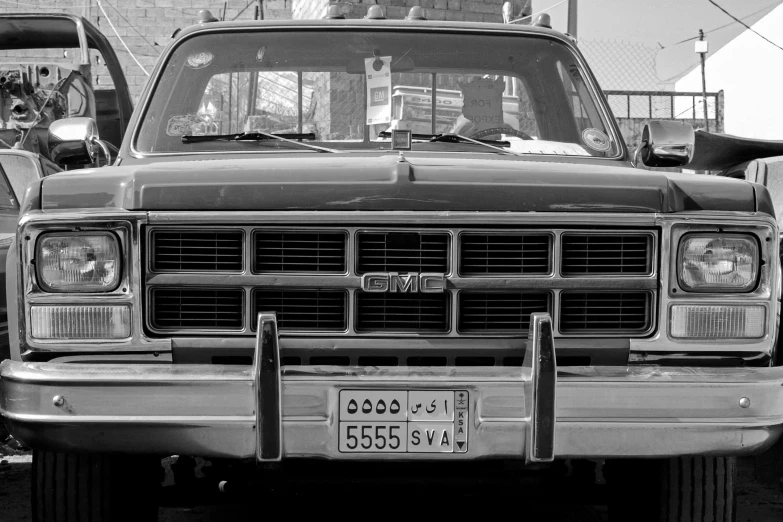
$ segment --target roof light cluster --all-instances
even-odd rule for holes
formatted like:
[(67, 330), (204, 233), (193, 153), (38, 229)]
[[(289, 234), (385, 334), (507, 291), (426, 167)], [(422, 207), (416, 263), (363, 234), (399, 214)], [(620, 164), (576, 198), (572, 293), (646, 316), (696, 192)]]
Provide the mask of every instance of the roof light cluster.
[[(364, 19), (375, 20), (383, 20), (387, 19), (386, 15), (382, 7), (378, 5), (371, 5)], [(333, 4), (328, 7), (327, 13), (322, 19), (344, 19), (347, 17), (343, 13), (339, 5)], [(419, 6), (413, 6), (404, 20), (427, 20), (424, 10)]]
[[(372, 20), (383, 20), (387, 19), (386, 15), (381, 5), (371, 5), (368, 10), (365, 19)], [(417, 21), (422, 21), (427, 20), (425, 10), (419, 6), (413, 6), (408, 13), (404, 20)], [(328, 7), (327, 12), (323, 19), (327, 20), (346, 19), (345, 15), (338, 4), (333, 4)], [(202, 24), (220, 21), (208, 9), (199, 10), (198, 23)], [(551, 19), (549, 14), (543, 13), (537, 17), (533, 25), (540, 27), (551, 28)]]

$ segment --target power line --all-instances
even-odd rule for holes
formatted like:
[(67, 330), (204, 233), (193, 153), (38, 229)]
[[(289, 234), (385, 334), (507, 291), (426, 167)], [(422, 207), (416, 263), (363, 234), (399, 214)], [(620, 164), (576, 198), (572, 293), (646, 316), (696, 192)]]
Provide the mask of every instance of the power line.
[(251, 4), (253, 4), (255, 0), (249, 0), (247, 4), (237, 15), (232, 18), (232, 21), (236, 20), (249, 8)]
[[(754, 16), (764, 11), (766, 11), (779, 5), (780, 5), (781, 1), (776, 1), (754, 12), (744, 16), (739, 20), (745, 20)], [(694, 36), (665, 46), (661, 46), (661, 50), (667, 49), (681, 44), (696, 40), (700, 37)], [(708, 30), (703, 33), (709, 34), (733, 25), (739, 21), (733, 21), (726, 24)]]
[(108, 15), (103, 7), (100, 0), (96, 0), (98, 6), (101, 11), (109, 24), (111, 28), (117, 37), (131, 57), (136, 63), (146, 76), (150, 76), (149, 72), (148, 72), (132, 52), (119, 34)]
[[(762, 12), (772, 8), (780, 5), (780, 1), (772, 3), (765, 7), (763, 7), (757, 11), (754, 11), (748, 15), (743, 16), (740, 20), (746, 20), (753, 17)], [(724, 24), (719, 27), (714, 27), (703, 32), (705, 34), (710, 34), (735, 24), (738, 23), (735, 21)], [(700, 38), (698, 36), (695, 36), (681, 40), (663, 48), (665, 49), (688, 42), (692, 42), (693, 40), (697, 40)]]
[(570, 0), (563, 0), (551, 6), (521, 18), (509, 21), (508, 23), (513, 23), (528, 19), (532, 19), (536, 16), (554, 8)]
[[(733, 25), (736, 23), (740, 23), (746, 27), (748, 26), (741, 21), (752, 17), (760, 13), (776, 6), (780, 5), (781, 1), (777, 1), (761, 9), (747, 15), (738, 20), (733, 21), (723, 25), (711, 29), (704, 32), (705, 34), (709, 34)], [(698, 65), (699, 61), (697, 61), (690, 64), (676, 74), (659, 81), (662, 83), (666, 83), (681, 76)], [(678, 45), (692, 41), (697, 40), (700, 36), (695, 36), (674, 43), (659, 49), (658, 52)]]
[(153, 48), (154, 51), (159, 51), (154, 44), (149, 41), (123, 14), (114, 5), (109, 3), (113, 10), (126, 22), (130, 28), (138, 34), (149, 46)]
[(749, 30), (769, 43), (781, 50), (783, 50), (783, 47), (776, 44), (767, 38), (756, 31), (751, 27), (744, 22), (733, 15), (714, 1), (715, 0), (707, 0), (712, 4), (737, 22), (741, 24)]

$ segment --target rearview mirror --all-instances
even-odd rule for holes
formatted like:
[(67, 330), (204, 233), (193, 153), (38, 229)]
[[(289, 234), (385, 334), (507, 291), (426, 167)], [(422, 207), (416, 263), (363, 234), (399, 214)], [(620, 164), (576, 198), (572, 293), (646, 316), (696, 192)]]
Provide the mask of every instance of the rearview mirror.
[(53, 121), (48, 130), (48, 147), (50, 159), (59, 165), (81, 165), (95, 163), (98, 147), (102, 145), (99, 141), (97, 125), (93, 119), (88, 117), (76, 117)]
[[(415, 70), (415, 65), (411, 57), (404, 56), (400, 58), (393, 58), (391, 62), (391, 72), (395, 73), (400, 72), (409, 72)], [(351, 59), (346, 66), (346, 73), (351, 74), (365, 74), (365, 58), (358, 58), (356, 59)], [(372, 56), (368, 56), (367, 58), (372, 58)]]
[(688, 164), (693, 157), (695, 140), (695, 134), (693, 128), (690, 124), (670, 121), (651, 121), (644, 127), (640, 144), (635, 154), (634, 161), (640, 156), (644, 165), (652, 167), (679, 167)]

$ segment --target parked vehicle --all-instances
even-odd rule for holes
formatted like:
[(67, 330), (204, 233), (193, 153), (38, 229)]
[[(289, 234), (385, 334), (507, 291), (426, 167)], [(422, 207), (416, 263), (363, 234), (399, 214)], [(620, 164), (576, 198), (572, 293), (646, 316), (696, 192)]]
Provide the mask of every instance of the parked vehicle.
[[(18, 222), (20, 206), (24, 196), (27, 185), (47, 175), (61, 171), (59, 167), (40, 155), (22, 149), (0, 149), (0, 284), (0, 288), (5, 289), (5, 265), (8, 248), (13, 242)], [(7, 326), (7, 311), (6, 294), (3, 290), (0, 294), (0, 361), (10, 358), (10, 351)]]
[[(49, 126), (52, 122), (69, 117), (89, 117), (96, 121), (101, 138), (114, 149), (119, 146), (132, 111), (132, 101), (126, 80), (117, 56), (106, 37), (84, 17), (67, 14), (20, 13), (0, 15), (0, 50), (60, 50), (68, 55), (46, 61), (8, 58), (0, 62), (0, 148), (14, 147), (48, 155), (47, 136)], [(109, 74), (112, 87), (98, 90), (93, 85), (93, 67), (91, 56), (100, 60)]]
[[(371, 465), (362, 474), (380, 473), (385, 462), (420, 463), (451, 477), (475, 463), (511, 460), (539, 470), (563, 459), (605, 459), (611, 516), (618, 520), (661, 519), (673, 513), (706, 521), (735, 519), (736, 456), (757, 454), (775, 443), (783, 428), (783, 369), (774, 365), (779, 289), (778, 226), (768, 190), (746, 181), (633, 168), (683, 166), (694, 157), (694, 129), (675, 122), (653, 122), (646, 128), (640, 150), (628, 151), (590, 70), (572, 39), (546, 27), (425, 21), (416, 7), (407, 20), (387, 20), (374, 4), (364, 20), (343, 20), (333, 5), (326, 20), (218, 22), (207, 12), (199, 24), (180, 31), (159, 61), (134, 113), (114, 166), (62, 173), (30, 186), (7, 262), (11, 359), (0, 364), (0, 409), (11, 434), (34, 449), (33, 503), (39, 520), (86, 520), (72, 505), (100, 509), (106, 519), (152, 520), (160, 456), (201, 456), (229, 490), (261, 467), (268, 481), (297, 458), (299, 471), (319, 460)], [(405, 130), (405, 110), (392, 127), (392, 86), (429, 89), (430, 104), (444, 88), (462, 109), (430, 112), (430, 132)], [(99, 144), (90, 118), (55, 121), (50, 128), (50, 155), (76, 162), (90, 162)]]

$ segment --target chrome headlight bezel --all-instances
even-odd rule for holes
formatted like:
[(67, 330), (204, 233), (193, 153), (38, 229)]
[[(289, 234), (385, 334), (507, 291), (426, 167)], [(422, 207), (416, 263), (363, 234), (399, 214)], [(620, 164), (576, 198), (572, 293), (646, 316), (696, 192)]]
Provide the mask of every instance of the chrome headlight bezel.
[[(761, 251), (761, 246), (757, 237), (753, 234), (732, 232), (728, 233), (703, 231), (705, 232), (689, 232), (681, 236), (678, 243), (675, 269), (677, 282), (679, 286), (683, 291), (691, 293), (729, 293), (733, 294), (754, 292), (760, 282), (762, 260)], [(752, 261), (752, 277), (745, 284), (732, 286), (725, 283), (706, 283), (700, 286), (695, 286), (686, 282), (683, 276), (685, 265), (685, 251), (687, 242), (698, 238), (718, 240), (747, 241), (752, 248), (754, 257)]]
[[(66, 232), (53, 231), (40, 234), (36, 241), (35, 248), (35, 272), (38, 285), (45, 293), (78, 293), (103, 294), (115, 291), (122, 282), (124, 273), (122, 243), (117, 235), (111, 231), (90, 231)], [(51, 281), (47, 281), (43, 273), (43, 248), (46, 240), (74, 238), (78, 239), (88, 237), (105, 237), (114, 243), (114, 249), (116, 253), (116, 258), (114, 262), (112, 285), (105, 285), (98, 283), (83, 282), (51, 286)]]

